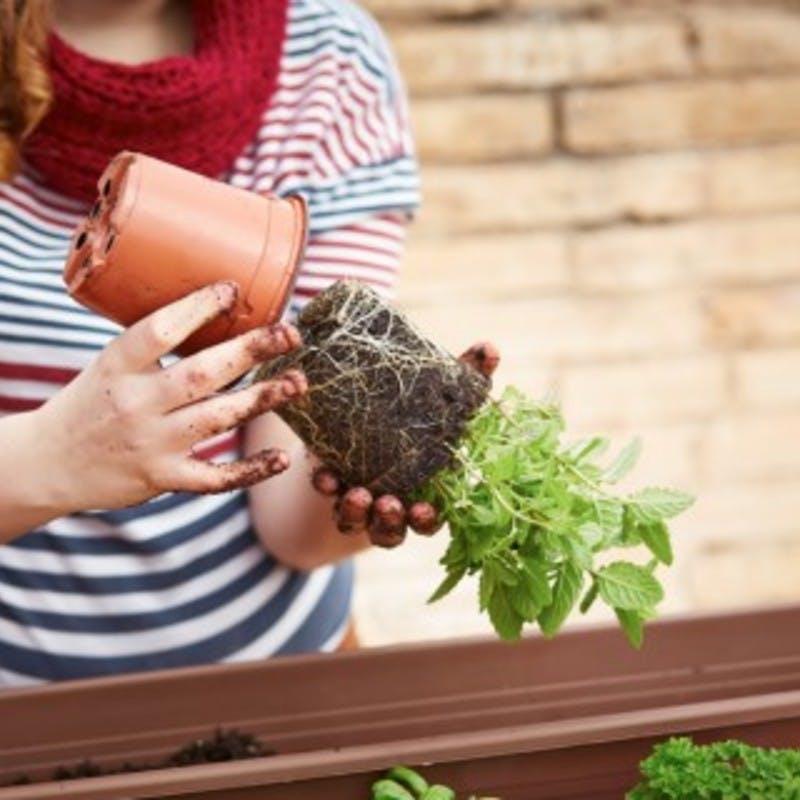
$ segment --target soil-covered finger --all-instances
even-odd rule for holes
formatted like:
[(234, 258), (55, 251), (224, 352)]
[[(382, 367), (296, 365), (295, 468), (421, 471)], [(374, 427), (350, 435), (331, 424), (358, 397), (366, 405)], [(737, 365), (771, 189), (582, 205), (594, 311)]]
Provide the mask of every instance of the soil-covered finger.
[(461, 361), (474, 369), (487, 378), (491, 378), (498, 366), (500, 361), (500, 353), (496, 346), (490, 342), (480, 342), (473, 345), (459, 357)]
[(239, 292), (239, 286), (230, 280), (205, 287), (159, 309), (133, 325), (108, 347), (109, 356), (119, 360), (127, 369), (138, 370), (153, 364), (161, 357), (170, 353), (193, 333), (219, 316), (231, 310), (236, 304)]
[(340, 476), (346, 486), (367, 486), (377, 495), (406, 496), (451, 462), (453, 448), (463, 433), (469, 420), (488, 398), (490, 380), (420, 334), (407, 319), (370, 288), (355, 281), (341, 281), (317, 295), (302, 311), (297, 321), (303, 338), (303, 347), (262, 367), (258, 374), (268, 378), (290, 365), (303, 369), (311, 388), (303, 403), (289, 404), (278, 412), (317, 457)]
[(405, 538), (407, 521), (405, 508), (399, 498), (391, 495), (385, 495), (376, 499), (373, 504), (370, 517), (369, 530), (370, 539), (374, 545), (386, 548), (394, 548), (403, 542)]
[(408, 523), (411, 528), (419, 534), (427, 536), (433, 535), (440, 530), (443, 524), (443, 519), (437, 510), (432, 504), (425, 502), (416, 502), (410, 506), (407, 513)]
[(283, 472), (288, 468), (290, 463), (289, 457), (283, 450), (268, 449), (232, 463), (216, 464), (198, 459), (186, 458), (178, 471), (172, 491), (186, 491), (207, 494), (220, 493), (240, 488), (246, 488)]
[(331, 470), (325, 467), (317, 467), (312, 474), (312, 484), (317, 492), (325, 496), (335, 496), (341, 491), (341, 483), (337, 475)]
[(258, 328), (233, 339), (209, 348), (182, 360), (159, 373), (157, 378), (162, 400), (170, 410), (193, 403), (234, 382), (255, 366), (279, 355), (286, 354), (300, 345), (301, 339), (297, 329), (287, 323), (279, 323), (272, 326)]
[(341, 533), (352, 534), (363, 532), (367, 527), (369, 520), (369, 516), (373, 501), (371, 493), (365, 487), (356, 487), (349, 490), (343, 495), (336, 508), (337, 527)]
[(290, 370), (279, 378), (255, 384), (245, 389), (213, 397), (190, 406), (184, 407), (167, 415), (167, 421), (177, 440), (186, 447), (240, 426), (258, 416), (299, 398), (307, 391), (307, 383), (301, 372)]

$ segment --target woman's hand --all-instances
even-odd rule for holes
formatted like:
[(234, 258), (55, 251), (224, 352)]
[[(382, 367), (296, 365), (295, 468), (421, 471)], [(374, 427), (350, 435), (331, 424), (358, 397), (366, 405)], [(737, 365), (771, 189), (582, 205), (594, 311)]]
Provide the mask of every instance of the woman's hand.
[[(353, 534), (368, 532), (372, 544), (386, 548), (396, 547), (404, 541), (408, 526), (421, 535), (432, 535), (440, 529), (443, 522), (436, 508), (428, 502), (416, 502), (406, 507), (398, 497), (384, 494), (376, 499), (366, 487), (344, 488), (336, 473), (322, 466), (313, 473), (312, 481), (317, 491), (324, 495), (337, 497), (335, 509), (338, 527), (342, 533)], [(460, 360), (490, 379), (499, 364), (499, 352), (492, 343), (482, 342), (472, 346), (460, 356)]]
[(35, 413), (37, 439), (44, 444), (42, 474), (52, 507), (61, 514), (95, 508), (116, 508), (137, 504), (167, 491), (220, 492), (257, 483), (288, 468), (288, 456), (282, 451), (269, 448), (234, 463), (217, 465), (194, 457), (192, 448), (204, 440), (231, 429), (306, 392), (305, 378), (296, 370), (238, 391), (218, 393), (257, 364), (293, 349), (301, 343), (298, 332), (286, 323), (257, 329), (163, 368), (158, 361), (198, 329), (235, 305), (237, 289), (233, 283), (218, 283), (196, 292), (151, 314), (111, 342), (90, 366)]

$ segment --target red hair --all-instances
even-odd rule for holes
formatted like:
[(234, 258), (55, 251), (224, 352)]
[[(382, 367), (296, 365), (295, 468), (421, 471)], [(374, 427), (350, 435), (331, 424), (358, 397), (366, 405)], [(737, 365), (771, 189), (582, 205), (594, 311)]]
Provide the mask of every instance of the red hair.
[(52, 0), (0, 0), (0, 181), (9, 181), (18, 170), (22, 143), (48, 111), (52, 98), (52, 89), (47, 66), (47, 40), (51, 23)]

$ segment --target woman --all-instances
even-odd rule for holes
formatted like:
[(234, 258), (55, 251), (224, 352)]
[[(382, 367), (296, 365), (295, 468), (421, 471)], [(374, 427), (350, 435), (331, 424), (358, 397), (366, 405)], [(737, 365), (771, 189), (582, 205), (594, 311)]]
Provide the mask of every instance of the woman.
[[(291, 431), (270, 410), (303, 392), (302, 378), (287, 376), (271, 384), (219, 395), (219, 391), (255, 365), (293, 346), (295, 334), (286, 326), (256, 331), (162, 369), (159, 358), (233, 302), (235, 289), (226, 283), (209, 287), (159, 311), (126, 331), (76, 305), (66, 293), (60, 277), (72, 230), (95, 196), (95, 181), (111, 157), (122, 149), (138, 150), (250, 190), (305, 194), (311, 213), (310, 241), (292, 305), (294, 311), (338, 276), (359, 278), (388, 293), (393, 285), (408, 218), (418, 201), (417, 177), (401, 87), (381, 32), (367, 16), (345, 0), (58, 0), (54, 3), (3, 1), (0, 209), (0, 441), (0, 638), (0, 686), (338, 648), (347, 630), (353, 574), (348, 557), (375, 539), (401, 540), (406, 513), (391, 497), (379, 514), (365, 490), (354, 488), (335, 501), (310, 487), (312, 461)], [(203, 400), (189, 405), (187, 383), (200, 375)]]

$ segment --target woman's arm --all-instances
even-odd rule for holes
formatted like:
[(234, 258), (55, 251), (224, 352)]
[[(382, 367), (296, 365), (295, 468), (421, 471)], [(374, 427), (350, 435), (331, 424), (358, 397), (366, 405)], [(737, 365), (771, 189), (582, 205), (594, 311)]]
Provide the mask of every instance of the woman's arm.
[(50, 520), (68, 513), (69, 509), (58, 487), (58, 477), (61, 467), (48, 452), (47, 444), (39, 434), (38, 410), (6, 416), (0, 419), (0, 544), (6, 543), (17, 536)]
[(94, 508), (119, 508), (138, 504), (167, 491), (216, 492), (252, 485), (287, 468), (287, 456), (271, 444), (242, 461), (217, 465), (192, 457), (193, 446), (275, 408), (305, 391), (305, 379), (293, 372), (239, 391), (217, 394), (256, 364), (291, 350), (300, 341), (297, 332), (287, 324), (258, 329), (198, 353), (162, 370), (158, 358), (170, 352), (192, 333), (230, 308), (236, 301), (236, 286), (222, 283), (207, 287), (151, 314), (111, 342), (85, 370), (36, 411), (0, 418), (0, 544), (58, 516)]
[(291, 429), (273, 412), (250, 422), (245, 430), (244, 457), (259, 450), (267, 442), (289, 454), (290, 466), (285, 472), (249, 489), (252, 516), (256, 530), (265, 548), (282, 563), (295, 569), (307, 570), (348, 557), (369, 546), (369, 535), (363, 531), (344, 535), (339, 531), (334, 513), (334, 499), (315, 490), (310, 476), (318, 463)]

